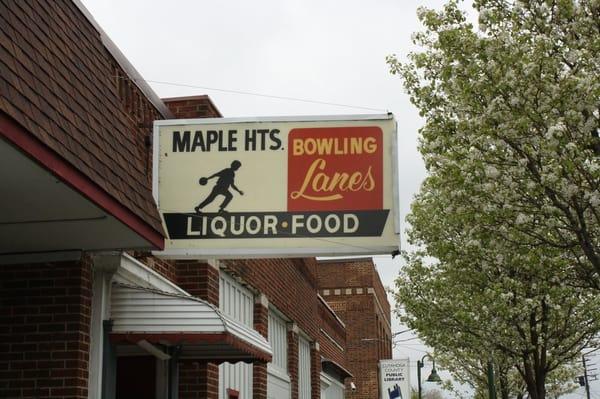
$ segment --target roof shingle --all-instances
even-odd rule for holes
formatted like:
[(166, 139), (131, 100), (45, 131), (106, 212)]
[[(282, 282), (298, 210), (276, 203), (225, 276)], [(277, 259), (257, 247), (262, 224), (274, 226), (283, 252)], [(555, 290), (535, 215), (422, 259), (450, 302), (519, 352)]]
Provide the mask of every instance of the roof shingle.
[(152, 168), (148, 159), (151, 149), (146, 146), (144, 138), (150, 133), (151, 119), (163, 119), (154, 105), (130, 79), (104, 44), (100, 34), (75, 3), (68, 1), (51, 2), (36, 0), (30, 2), (0, 1), (0, 109), (20, 124), (39, 140), (62, 157), (110, 195), (158, 232), (162, 232), (161, 222), (152, 196), (151, 183)]

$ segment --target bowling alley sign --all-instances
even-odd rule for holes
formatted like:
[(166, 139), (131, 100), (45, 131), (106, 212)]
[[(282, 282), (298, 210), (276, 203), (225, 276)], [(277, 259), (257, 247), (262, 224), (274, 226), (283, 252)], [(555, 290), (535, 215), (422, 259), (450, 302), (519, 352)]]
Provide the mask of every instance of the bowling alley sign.
[(154, 121), (154, 193), (166, 232), (165, 250), (157, 255), (183, 258), (353, 255), (388, 253), (398, 248), (396, 122), (391, 114), (333, 117), (280, 117), (249, 119), (227, 118)]

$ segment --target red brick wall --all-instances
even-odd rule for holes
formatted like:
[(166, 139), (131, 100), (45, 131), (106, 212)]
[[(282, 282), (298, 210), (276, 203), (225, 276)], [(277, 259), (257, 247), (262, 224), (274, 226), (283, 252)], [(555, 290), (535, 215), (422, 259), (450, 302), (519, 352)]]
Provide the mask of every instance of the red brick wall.
[(373, 261), (370, 259), (360, 260), (355, 260), (336, 262), (325, 261), (318, 264), (318, 284), (320, 289), (351, 287), (356, 288), (373, 288), (385, 314), (390, 314), (390, 305), (387, 299), (387, 295)]
[(5, 398), (87, 398), (89, 343), (91, 304), (91, 279), (90, 262), (71, 262), (7, 265), (0, 266), (0, 356), (0, 397)]
[[(253, 399), (267, 399), (267, 364), (263, 362), (255, 362), (253, 365)], [(268, 309), (261, 303), (257, 302), (254, 305), (253, 321), (254, 319), (254, 329), (260, 333), (264, 337), (268, 339)]]
[(318, 339), (319, 333), (319, 327), (317, 319), (318, 309), (317, 288), (310, 279), (313, 274), (313, 265), (300, 259), (250, 259), (246, 260), (225, 261), (226, 267), (230, 273), (241, 277), (245, 282), (264, 294), (268, 297), (269, 303), (273, 305), (286, 316), (296, 322), (298, 326), (314, 340)]
[(384, 314), (388, 316), (388, 321), (390, 316), (391, 312), (390, 304), (387, 298), (387, 294), (385, 289), (377, 272), (376, 269), (373, 269), (373, 282), (372, 287), (374, 288), (376, 296), (379, 301), (379, 303), (382, 308)]
[[(319, 263), (319, 269), (318, 282), (320, 293), (330, 302), (329, 297), (334, 298), (338, 295), (373, 295), (377, 300), (376, 312), (377, 312), (382, 321), (382, 325), (387, 335), (391, 335), (391, 310), (387, 295), (372, 260), (361, 260), (334, 262), (327, 261)], [(325, 295), (325, 291), (329, 291), (329, 295)]]
[[(246, 260), (224, 261), (225, 267), (228, 273), (239, 276), (246, 283), (267, 296), (269, 302), (287, 317), (297, 324), (300, 329), (310, 336), (312, 340), (318, 340), (320, 327), (318, 308), (316, 265), (315, 259), (250, 259)], [(291, 381), (291, 399), (298, 399), (298, 337), (296, 333), (289, 331), (288, 336), (288, 371)], [(254, 384), (266, 384), (266, 368), (264, 373), (254, 377)], [(318, 362), (320, 373), (320, 354), (316, 352), (315, 358), (311, 361)], [(320, 392), (311, 397), (318, 399), (320, 396)], [(257, 371), (257, 365), (253, 370)]]
[(371, 260), (361, 260), (345, 262), (319, 262), (319, 288), (324, 298), (331, 307), (346, 325), (346, 358), (349, 371), (354, 375), (353, 380), (357, 388), (356, 392), (347, 391), (346, 398), (351, 399), (378, 399), (378, 363), (380, 359), (386, 359), (391, 357), (391, 346), (390, 307), (381, 281)]
[(264, 337), (268, 339), (268, 308), (264, 306), (260, 303), (255, 303), (254, 308), (253, 317), (254, 325), (254, 329), (258, 332)]
[[(219, 273), (217, 269), (207, 263), (193, 260), (177, 260), (179, 261), (164, 262), (173, 265), (175, 272), (174, 282), (193, 296), (204, 300), (217, 306), (219, 305)], [(218, 365), (206, 362), (195, 362), (187, 361), (179, 363), (179, 397), (183, 399), (194, 399), (199, 398), (218, 399)]]
[(261, 362), (254, 362), (253, 367), (253, 386), (252, 384), (253, 392), (253, 399), (267, 399), (267, 363)]
[(184, 399), (218, 399), (218, 366), (212, 363), (187, 361), (179, 363), (179, 398)]
[(177, 276), (175, 282), (183, 289), (192, 295), (198, 298), (203, 299), (219, 307), (219, 271), (214, 267), (206, 263), (192, 260), (188, 261), (175, 261)]
[(200, 96), (182, 97), (161, 99), (165, 104), (173, 113), (177, 119), (206, 118), (223, 117), (207, 95)]
[(316, 258), (302, 258), (292, 260), (299, 265), (299, 269), (302, 274), (312, 287), (318, 288), (318, 267), (319, 263), (317, 262)]
[[(311, 383), (312, 397), (316, 399), (320, 398), (320, 384), (321, 358), (322, 354), (345, 367), (347, 365), (344, 352), (329, 340), (325, 341), (321, 328), (333, 337), (343, 348), (346, 340), (344, 327), (340, 323), (318, 298), (317, 293), (317, 273), (320, 266), (313, 257), (304, 259), (255, 259), (228, 261), (224, 262), (227, 272), (238, 277), (258, 291), (266, 295), (270, 303), (291, 320), (314, 341), (324, 343), (318, 351), (314, 346), (311, 350)], [(288, 331), (288, 371), (291, 381), (291, 399), (298, 399), (298, 335), (292, 331)]]
[(378, 363), (381, 357), (379, 348), (380, 344), (374, 300), (372, 296), (363, 295), (345, 297), (346, 311), (341, 315), (347, 326), (347, 357), (349, 370), (354, 376), (353, 380), (358, 388), (355, 392), (348, 392), (347, 399), (373, 399), (378, 398)]
[[(327, 306), (319, 300), (319, 313), (320, 329), (321, 329), (319, 338), (320, 350), (323, 356), (334, 361), (343, 367), (347, 367), (346, 360), (346, 354), (345, 350), (346, 344), (346, 332), (345, 328), (335, 317)], [(345, 349), (341, 349), (337, 346), (339, 345)]]
[(323, 289), (333, 287), (372, 287), (374, 265), (371, 259), (360, 260), (340, 261), (329, 261), (319, 262), (318, 269), (318, 274), (319, 288)]

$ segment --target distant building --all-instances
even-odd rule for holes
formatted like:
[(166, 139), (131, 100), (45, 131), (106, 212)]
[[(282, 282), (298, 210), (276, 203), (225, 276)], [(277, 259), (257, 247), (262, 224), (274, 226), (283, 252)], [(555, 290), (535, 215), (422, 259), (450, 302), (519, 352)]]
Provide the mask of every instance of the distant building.
[(320, 261), (318, 271), (319, 291), (322, 296), (339, 317), (343, 320), (346, 326), (346, 339), (347, 361), (349, 370), (353, 375), (353, 380), (357, 390), (348, 392), (346, 397), (354, 399), (379, 399), (378, 364), (380, 359), (392, 359), (390, 307), (385, 291), (372, 259), (362, 259)]

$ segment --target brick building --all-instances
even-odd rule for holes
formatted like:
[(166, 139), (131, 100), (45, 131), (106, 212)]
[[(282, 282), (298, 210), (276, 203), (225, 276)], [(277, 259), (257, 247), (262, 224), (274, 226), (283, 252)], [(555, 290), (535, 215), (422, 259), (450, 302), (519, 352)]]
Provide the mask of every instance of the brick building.
[[(350, 342), (353, 320), (319, 295), (320, 265), (313, 259), (292, 259), (184, 261), (165, 260), (152, 255), (151, 251), (163, 249), (164, 233), (152, 193), (152, 155), (151, 126), (154, 119), (221, 117), (219, 111), (207, 96), (160, 100), (77, 0), (49, 2), (34, 2), (0, 1), (0, 182), (2, 186), (0, 234), (0, 398), (110, 398), (115, 397), (158, 398), (341, 398), (350, 394), (343, 386), (351, 376), (349, 360), (354, 359)], [(370, 306), (363, 318), (381, 318), (379, 309)]]
[(372, 259), (360, 259), (337, 261), (320, 261), (318, 269), (318, 283), (321, 295), (346, 325), (347, 366), (354, 377), (353, 380), (356, 385), (356, 391), (347, 393), (347, 398), (360, 399), (379, 399), (378, 366), (380, 359), (392, 359), (390, 307), (385, 291)]

